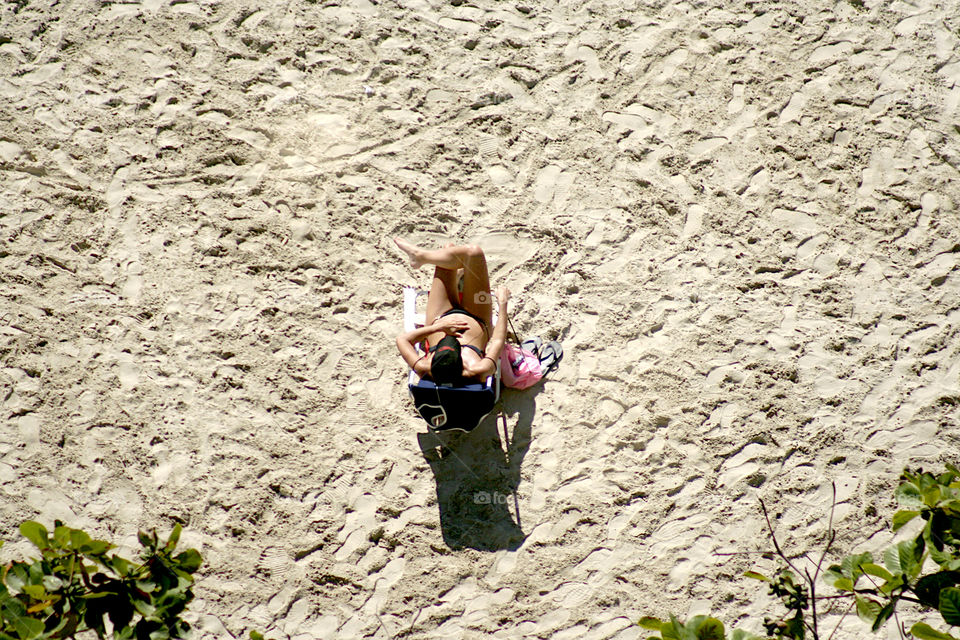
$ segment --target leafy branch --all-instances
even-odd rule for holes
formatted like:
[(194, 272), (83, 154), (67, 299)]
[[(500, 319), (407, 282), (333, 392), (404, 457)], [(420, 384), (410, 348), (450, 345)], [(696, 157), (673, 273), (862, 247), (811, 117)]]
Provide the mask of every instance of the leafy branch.
[[(911, 602), (926, 610), (936, 610), (947, 625), (960, 626), (960, 468), (947, 464), (945, 472), (938, 475), (905, 469), (894, 495), (901, 508), (892, 516), (892, 530), (896, 532), (918, 518), (925, 523), (915, 537), (890, 546), (882, 553), (882, 564), (875, 562), (872, 553), (849, 554), (822, 572), (823, 564), (830, 553), (836, 536), (833, 526), (836, 489), (830, 515), (828, 539), (812, 571), (806, 566), (802, 570), (785, 554), (776, 537), (765, 504), (760, 503), (774, 549), (773, 554), (780, 558), (782, 565), (772, 579), (754, 571), (747, 571), (744, 576), (765, 582), (787, 611), (782, 617), (764, 620), (765, 636), (758, 636), (742, 630), (732, 630), (729, 640), (808, 640), (820, 640), (818, 601), (848, 601), (845, 612), (827, 640), (833, 636), (851, 609), (876, 632), (896, 615), (899, 602)], [(638, 622), (641, 627), (660, 633), (651, 640), (728, 640), (722, 621), (708, 616), (696, 616), (684, 623), (671, 615), (668, 621), (646, 616)], [(950, 633), (936, 630), (924, 622), (913, 623), (908, 632), (897, 620), (902, 636), (906, 633), (921, 640), (960, 640)], [(817, 583), (820, 578), (838, 593), (818, 596)], [(924, 573), (922, 569), (928, 559), (935, 563), (936, 571)]]
[(93, 539), (82, 530), (71, 528), (56, 520), (52, 534), (40, 523), (27, 521), (20, 525), (20, 531), (40, 552), (39, 558), (11, 562), (0, 569), (0, 640), (24, 640), (73, 638), (81, 632), (92, 631), (101, 640), (107, 637), (107, 619), (111, 624), (113, 640), (164, 640), (185, 637), (191, 626), (180, 617), (192, 599), (193, 575), (202, 563), (201, 555), (193, 548), (174, 554), (182, 529), (177, 523), (166, 542), (161, 542), (155, 532), (139, 532), (138, 538), (143, 550), (138, 562), (109, 553), (116, 546), (105, 541)]

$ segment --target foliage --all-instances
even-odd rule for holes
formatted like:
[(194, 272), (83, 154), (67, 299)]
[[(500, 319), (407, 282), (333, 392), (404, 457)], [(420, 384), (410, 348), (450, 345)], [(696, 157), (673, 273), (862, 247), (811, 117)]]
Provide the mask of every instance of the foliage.
[[(660, 632), (661, 636), (664, 640), (725, 640), (726, 636), (722, 622), (715, 618), (704, 616), (695, 616), (684, 624), (671, 615), (669, 622), (650, 617), (644, 617), (637, 623), (642, 627)], [(730, 636), (730, 640), (762, 640), (762, 638), (742, 630), (734, 630)]]
[(159, 541), (156, 532), (138, 532), (143, 551), (139, 563), (108, 552), (116, 545), (92, 538), (84, 531), (67, 527), (57, 520), (52, 535), (41, 523), (25, 521), (19, 531), (39, 549), (41, 557), (22, 562), (11, 562), (0, 570), (0, 640), (22, 640), (72, 638), (83, 631), (92, 631), (100, 639), (107, 637), (107, 619), (112, 626), (113, 640), (162, 640), (185, 637), (190, 627), (180, 616), (192, 598), (193, 575), (203, 560), (194, 548), (173, 555), (181, 533), (180, 524), (176, 525), (165, 543)]
[[(768, 583), (771, 595), (778, 597), (787, 613), (783, 617), (763, 621), (767, 637), (779, 640), (820, 640), (817, 601), (830, 600), (834, 606), (846, 604), (846, 611), (854, 610), (875, 632), (896, 615), (899, 602), (911, 602), (926, 610), (937, 610), (946, 625), (960, 626), (960, 469), (948, 464), (944, 473), (938, 475), (905, 469), (895, 495), (901, 509), (892, 516), (892, 530), (896, 532), (919, 518), (924, 524), (915, 537), (890, 545), (876, 561), (871, 553), (848, 554), (823, 572), (821, 579), (837, 593), (826, 596), (817, 596), (818, 578), (835, 536), (831, 520), (828, 541), (818, 561), (810, 561), (814, 571), (800, 569), (782, 552), (767, 516), (767, 524), (775, 554), (784, 563), (772, 579), (751, 570), (744, 575)], [(697, 616), (684, 623), (671, 616), (669, 622), (646, 616), (637, 623), (643, 627), (660, 633), (652, 639), (673, 640), (727, 640), (722, 623), (714, 618)], [(960, 640), (957, 636), (935, 629), (922, 621), (910, 626), (909, 635), (922, 640)], [(741, 630), (734, 630), (728, 640), (764, 640)], [(928, 560), (936, 567), (934, 571), (923, 573)], [(908, 631), (898, 622), (902, 635)], [(767, 507), (761, 502), (765, 517)]]

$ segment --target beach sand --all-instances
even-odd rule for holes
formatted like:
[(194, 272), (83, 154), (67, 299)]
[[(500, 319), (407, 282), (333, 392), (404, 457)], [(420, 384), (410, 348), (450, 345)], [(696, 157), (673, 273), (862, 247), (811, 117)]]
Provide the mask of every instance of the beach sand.
[[(183, 542), (205, 556), (190, 616), (200, 638), (244, 637), (254, 627), (276, 638), (640, 638), (639, 616), (706, 612), (758, 632), (768, 599), (741, 572), (775, 567), (757, 556), (717, 555), (770, 548), (758, 500), (769, 505), (780, 544), (797, 553), (822, 547), (835, 482), (837, 549), (876, 549), (888, 542), (896, 478), (905, 465), (936, 469), (960, 456), (960, 224), (960, 23), (954, 2), (727, 2), (368, 1), (243, 3), (236, 0), (20, 1), (0, 5), (0, 483), (5, 559), (29, 553), (18, 522), (57, 518), (133, 549), (137, 529), (184, 525)], [(487, 251), (493, 283), (509, 285), (517, 333), (561, 340), (567, 353), (558, 372), (539, 391), (504, 392), (504, 413), (439, 450), (410, 405), (393, 339), (401, 329), (401, 286), (429, 286), (429, 271), (413, 272), (389, 239), (397, 235), (425, 244), (477, 242)], [(866, 627), (851, 619), (836, 637), (864, 638)]]

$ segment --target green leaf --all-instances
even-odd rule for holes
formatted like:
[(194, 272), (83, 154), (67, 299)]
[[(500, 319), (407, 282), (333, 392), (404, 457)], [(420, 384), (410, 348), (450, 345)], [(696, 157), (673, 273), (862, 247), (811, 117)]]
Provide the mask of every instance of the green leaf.
[(34, 599), (39, 600), (44, 600), (47, 595), (46, 590), (42, 584), (28, 584), (23, 587), (22, 592)]
[(202, 557), (200, 553), (194, 549), (189, 549), (186, 551), (181, 553), (174, 557), (174, 560), (179, 564), (179, 568), (189, 573), (195, 572), (202, 565)]
[(182, 532), (182, 528), (180, 524), (176, 523), (169, 537), (165, 547), (167, 551), (173, 551), (178, 543)]
[(845, 579), (840, 565), (831, 565), (823, 574), (823, 581), (830, 586), (835, 586), (838, 581)]
[[(249, 634), (249, 640), (264, 640), (264, 636), (256, 630), (251, 630)], [(637, 623), (646, 628), (659, 631), (659, 625), (655, 628), (644, 625), (639, 622)], [(645, 617), (640, 620), (656, 620), (659, 624), (659, 620), (655, 618)]]
[(940, 600), (940, 592), (945, 588), (954, 586), (960, 583), (960, 573), (953, 571), (940, 571), (935, 573), (929, 574), (921, 577), (913, 588), (914, 593), (924, 606), (932, 608), (938, 608)]
[(79, 549), (80, 552), (93, 556), (97, 556), (102, 555), (115, 546), (104, 541), (97, 540), (93, 540), (90, 542), (82, 545)]
[(114, 635), (112, 640), (133, 640), (136, 636), (136, 631), (134, 627), (126, 626), (119, 630), (115, 627), (114, 631)]
[(20, 640), (31, 640), (42, 634), (44, 630), (44, 626), (42, 622), (28, 616), (26, 609), (18, 600), (12, 598), (5, 601), (0, 608), (0, 617), (10, 622), (15, 632)]
[(157, 585), (153, 582), (148, 580), (139, 580), (135, 582), (136, 587), (142, 591), (149, 593), (154, 591)]
[(908, 482), (900, 485), (895, 492), (895, 497), (898, 503), (903, 506), (908, 508), (919, 507), (923, 507), (923, 500), (919, 488), (912, 483)]
[(669, 622), (666, 622), (662, 625), (660, 630), (663, 640), (688, 640), (690, 637), (686, 630), (676, 617), (671, 614)]
[(121, 577), (126, 577), (130, 572), (132, 566), (130, 562), (121, 556), (113, 555), (104, 562)]
[(898, 598), (895, 598), (882, 607), (878, 613), (876, 618), (873, 623), (871, 629), (874, 633), (891, 617), (894, 612)]
[(737, 629), (732, 632), (730, 640), (764, 640), (764, 638), (743, 630)]
[(854, 585), (853, 581), (846, 577), (842, 577), (833, 582), (832, 586), (839, 591), (854, 591)]
[(156, 614), (156, 608), (147, 601), (140, 599), (133, 599), (132, 602), (134, 609), (144, 617), (149, 619)]
[(893, 577), (891, 573), (881, 566), (873, 563), (864, 563), (861, 567), (864, 573), (873, 576), (880, 578), (885, 581), (889, 580)]
[(955, 636), (935, 630), (925, 623), (920, 622), (913, 625), (910, 629), (910, 634), (919, 639), (920, 640), (959, 640)]
[(41, 524), (34, 521), (24, 521), (19, 528), (21, 534), (37, 547), (42, 550), (49, 547), (49, 535), (47, 529)]
[(861, 568), (861, 564), (870, 563), (874, 560), (869, 552), (858, 554), (852, 554), (844, 557), (841, 563), (842, 571), (845, 576), (851, 579), (854, 585), (863, 572)]
[(880, 592), (887, 595), (891, 594), (892, 592), (905, 586), (906, 584), (906, 577), (902, 574), (895, 574), (887, 582), (880, 586)]
[(881, 605), (875, 601), (864, 597), (856, 596), (856, 602), (857, 614), (863, 621), (872, 624), (876, 619), (881, 609)]
[(948, 625), (955, 626), (960, 625), (960, 590), (955, 587), (948, 587), (941, 590), (938, 608), (944, 620)]
[(940, 505), (943, 510), (947, 511), (951, 511), (955, 513), (960, 513), (960, 500), (954, 498)]
[(138, 531), (138, 539), (142, 546), (150, 550), (155, 549), (155, 544), (152, 544), (152, 540), (150, 536), (147, 532), (140, 530), (142, 531)]
[(769, 578), (757, 572), (751, 570), (744, 572), (743, 576), (749, 578), (766, 582), (770, 582)]
[(70, 536), (70, 529), (67, 527), (60, 524), (55, 527), (53, 536), (54, 542), (59, 549), (65, 549), (69, 548)]
[[(658, 618), (647, 616), (643, 616), (636, 624), (649, 630), (660, 631), (663, 622)], [(253, 634), (255, 634), (262, 640), (263, 638), (262, 634), (256, 631), (251, 631), (251, 640), (257, 640)]]
[(930, 557), (933, 561), (942, 567), (944, 567), (956, 558), (952, 553), (937, 550), (933, 545), (928, 545)]
[(892, 520), (892, 529), (895, 533), (897, 531), (916, 517), (920, 515), (920, 511), (912, 510), (902, 510), (895, 513)]
[[(694, 623), (691, 630), (694, 631), (696, 640), (725, 640), (725, 633), (724, 626), (721, 621), (715, 618), (702, 616), (698, 616), (694, 618)], [(688, 622), (688, 628), (691, 626)]]
[(78, 529), (70, 529), (69, 533), (70, 541), (70, 548), (81, 551), (83, 547), (90, 544), (92, 540), (86, 532)]
[(44, 575), (42, 582), (43, 586), (49, 591), (56, 591), (62, 588), (65, 583), (62, 579), (55, 575)]
[(884, 563), (889, 570), (895, 574), (901, 573), (913, 578), (919, 573), (920, 567), (916, 557), (917, 546), (914, 540), (900, 542), (894, 546), (887, 549), (884, 553)]
[(935, 485), (922, 491), (922, 498), (925, 505), (932, 508), (938, 505), (942, 494), (939, 486)]

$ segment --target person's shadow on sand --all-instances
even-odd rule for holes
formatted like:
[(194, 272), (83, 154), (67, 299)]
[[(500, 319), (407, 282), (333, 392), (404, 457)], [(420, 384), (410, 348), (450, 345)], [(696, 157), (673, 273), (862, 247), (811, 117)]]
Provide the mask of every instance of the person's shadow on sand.
[[(527, 536), (522, 529), (517, 495), (522, 461), (529, 447), (536, 405), (534, 397), (543, 385), (522, 391), (504, 389), (501, 395), (501, 405), (470, 432), (428, 433), (417, 434), (420, 447), (435, 476), (441, 528), (444, 541), (451, 549), (470, 548), (486, 551), (516, 550)], [(516, 424), (509, 434), (509, 424), (515, 420)]]

